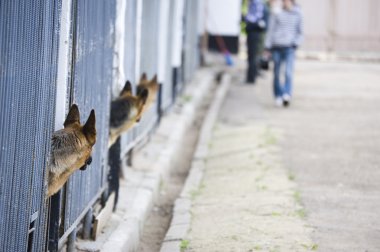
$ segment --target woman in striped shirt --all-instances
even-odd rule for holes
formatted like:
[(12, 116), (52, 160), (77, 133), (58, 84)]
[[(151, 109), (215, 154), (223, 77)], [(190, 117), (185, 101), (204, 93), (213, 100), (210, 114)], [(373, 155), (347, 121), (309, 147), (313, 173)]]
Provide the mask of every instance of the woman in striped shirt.
[[(293, 72), (295, 57), (295, 51), (302, 41), (303, 36), (302, 21), (302, 17), (300, 9), (298, 5), (296, 5), (295, 0), (282, 0), (283, 8), (281, 12), (271, 15), (269, 26), (266, 37), (265, 44), (267, 57), (271, 55), (274, 62), (274, 90), (275, 102), (277, 106), (289, 106), (292, 95)], [(285, 63), (285, 81), (284, 85), (281, 85), (280, 80), (280, 73), (281, 65)]]

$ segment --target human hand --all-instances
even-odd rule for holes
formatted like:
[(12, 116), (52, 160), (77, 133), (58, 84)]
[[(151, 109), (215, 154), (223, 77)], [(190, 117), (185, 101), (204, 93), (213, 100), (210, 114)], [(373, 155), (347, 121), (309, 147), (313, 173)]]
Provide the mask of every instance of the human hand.
[(264, 58), (269, 59), (271, 57), (271, 53), (270, 50), (266, 49), (265, 49), (262, 55), (263, 57)]

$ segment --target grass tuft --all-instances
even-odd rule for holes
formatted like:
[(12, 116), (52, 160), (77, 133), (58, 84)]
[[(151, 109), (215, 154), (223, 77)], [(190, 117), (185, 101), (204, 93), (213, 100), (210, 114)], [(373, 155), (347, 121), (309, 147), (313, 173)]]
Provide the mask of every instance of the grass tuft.
[(290, 181), (294, 181), (295, 179), (295, 175), (291, 172), (289, 172), (288, 178)]
[(293, 195), (293, 196), (295, 200), (298, 204), (301, 204), (301, 196), (299, 191), (295, 191)]
[(305, 209), (302, 208), (298, 210), (297, 209), (296, 213), (299, 217), (303, 219), (304, 218), (305, 218), (307, 214), (306, 213)]
[(181, 252), (185, 251), (188, 247), (189, 245), (189, 241), (187, 240), (182, 240), (180, 244), (180, 248)]

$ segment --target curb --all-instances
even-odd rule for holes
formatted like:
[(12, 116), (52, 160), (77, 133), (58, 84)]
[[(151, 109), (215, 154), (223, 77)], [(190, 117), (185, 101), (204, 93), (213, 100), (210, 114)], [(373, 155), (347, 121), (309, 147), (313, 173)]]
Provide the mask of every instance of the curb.
[(175, 201), (172, 220), (163, 242), (160, 252), (181, 252), (181, 244), (188, 232), (191, 222), (191, 215), (192, 195), (198, 190), (203, 177), (204, 165), (204, 161), (208, 153), (208, 144), (220, 109), (229, 88), (231, 77), (229, 74), (225, 74), (222, 79), (220, 87), (218, 89), (201, 129), (200, 134), (191, 166), (189, 174), (179, 198)]
[(159, 151), (158, 159), (154, 163), (153, 167), (148, 171), (139, 170), (127, 167), (123, 167), (126, 179), (120, 181), (119, 200), (117, 211), (112, 214), (108, 224), (99, 238), (95, 241), (82, 241), (77, 242), (77, 247), (78, 251), (137, 251), (143, 231), (144, 224), (147, 217), (159, 192), (162, 181), (168, 177), (173, 166), (172, 162), (177, 155), (181, 152), (182, 146), (181, 146), (187, 130), (191, 125), (195, 118), (198, 109), (201, 105), (202, 101), (214, 84), (214, 70), (206, 69), (197, 73), (203, 76), (198, 83), (194, 83), (197, 78), (194, 78), (187, 88), (185, 94), (192, 96), (192, 100), (184, 105), (180, 113), (176, 113), (174, 108), (169, 114), (163, 118), (159, 127), (155, 134), (159, 133), (161, 128), (164, 128), (166, 122), (175, 122), (170, 125), (177, 130), (171, 133), (164, 144), (164, 148)]

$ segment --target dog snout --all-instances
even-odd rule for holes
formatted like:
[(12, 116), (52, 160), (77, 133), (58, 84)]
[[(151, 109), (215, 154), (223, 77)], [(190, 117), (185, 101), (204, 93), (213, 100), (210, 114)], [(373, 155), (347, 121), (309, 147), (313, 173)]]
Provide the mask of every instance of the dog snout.
[(86, 160), (86, 164), (89, 165), (92, 163), (92, 156), (91, 156)]
[(91, 156), (86, 160), (85, 164), (79, 169), (82, 171), (86, 170), (88, 164), (89, 166), (92, 162), (92, 156)]

